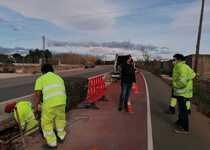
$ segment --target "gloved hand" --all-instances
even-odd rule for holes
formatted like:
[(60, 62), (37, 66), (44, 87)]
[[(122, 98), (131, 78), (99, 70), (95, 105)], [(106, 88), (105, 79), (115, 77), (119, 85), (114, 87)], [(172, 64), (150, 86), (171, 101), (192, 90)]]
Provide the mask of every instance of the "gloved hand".
[(37, 112), (35, 118), (38, 120), (40, 120), (41, 116), (41, 112)]
[(200, 76), (200, 74), (198, 73), (196, 73), (195, 79), (198, 80)]
[(41, 117), (41, 111), (39, 105), (36, 107), (35, 106), (34, 114), (36, 119), (40, 119)]

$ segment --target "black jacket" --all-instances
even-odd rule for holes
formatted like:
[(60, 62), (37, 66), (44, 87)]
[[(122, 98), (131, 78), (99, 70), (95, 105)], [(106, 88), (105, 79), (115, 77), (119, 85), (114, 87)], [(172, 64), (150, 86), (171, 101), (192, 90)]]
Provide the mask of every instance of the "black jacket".
[(125, 63), (121, 65), (121, 83), (133, 84), (131, 83), (136, 82), (135, 71), (134, 67), (133, 66), (133, 65)]

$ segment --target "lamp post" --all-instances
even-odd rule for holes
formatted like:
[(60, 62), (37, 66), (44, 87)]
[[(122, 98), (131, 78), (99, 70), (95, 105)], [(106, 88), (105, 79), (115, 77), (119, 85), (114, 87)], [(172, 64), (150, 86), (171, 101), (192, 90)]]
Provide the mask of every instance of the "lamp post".
[(200, 47), (201, 35), (202, 31), (203, 17), (204, 12), (205, 0), (202, 0), (202, 4), (201, 9), (200, 17), (198, 31), (197, 41), (196, 48), (196, 52), (195, 57), (194, 70), (197, 74), (198, 71), (198, 63), (199, 55)]

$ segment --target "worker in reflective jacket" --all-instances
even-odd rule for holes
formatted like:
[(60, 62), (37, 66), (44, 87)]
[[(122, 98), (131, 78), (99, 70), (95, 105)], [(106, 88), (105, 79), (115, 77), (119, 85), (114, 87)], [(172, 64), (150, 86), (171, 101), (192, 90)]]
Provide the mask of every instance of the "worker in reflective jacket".
[(174, 57), (175, 65), (173, 69), (172, 80), (173, 93), (176, 98), (178, 102), (179, 111), (178, 120), (179, 125), (175, 130), (176, 133), (188, 133), (189, 131), (189, 124), (188, 113), (186, 103), (193, 95), (193, 79), (194, 79), (196, 75), (192, 69), (185, 63), (185, 59), (183, 55), (181, 54), (176, 54), (172, 57)]
[(5, 108), (5, 112), (10, 113), (12, 112), (15, 120), (19, 125), (19, 126), (25, 135), (29, 135), (29, 134), (33, 133), (39, 129), (38, 125), (38, 121), (35, 118), (34, 112), (32, 107), (32, 103), (30, 101), (26, 100), (21, 100), (17, 102), (14, 102), (7, 104)]
[(51, 147), (56, 147), (57, 145), (57, 140), (56, 136), (54, 132), (54, 124), (56, 129), (58, 138), (63, 141), (65, 137), (66, 133), (64, 129), (66, 125), (65, 109), (66, 105), (66, 95), (64, 83), (63, 79), (58, 75), (54, 73), (53, 67), (49, 64), (43, 64), (41, 68), (42, 75), (36, 80), (35, 87), (35, 107), (36, 113), (38, 110), (38, 106), (41, 101), (41, 126), (43, 134), (46, 140), (48, 145)]

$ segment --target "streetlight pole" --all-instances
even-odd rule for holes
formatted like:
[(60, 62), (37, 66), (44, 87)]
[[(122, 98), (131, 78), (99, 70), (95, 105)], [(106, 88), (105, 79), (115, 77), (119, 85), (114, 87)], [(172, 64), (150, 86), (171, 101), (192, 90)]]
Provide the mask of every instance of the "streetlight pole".
[(44, 51), (45, 49), (45, 36), (42, 36), (43, 48)]
[[(45, 36), (43, 34), (42, 38), (43, 50), (44, 53), (45, 51)], [(44, 54), (44, 58), (42, 58), (42, 63), (46, 63), (46, 59)]]
[(194, 70), (197, 74), (198, 70), (198, 63), (199, 55), (200, 47), (201, 35), (202, 31), (203, 17), (204, 12), (205, 0), (202, 0), (202, 4), (201, 9), (200, 18), (198, 32), (197, 41), (196, 48), (195, 61), (194, 66)]

